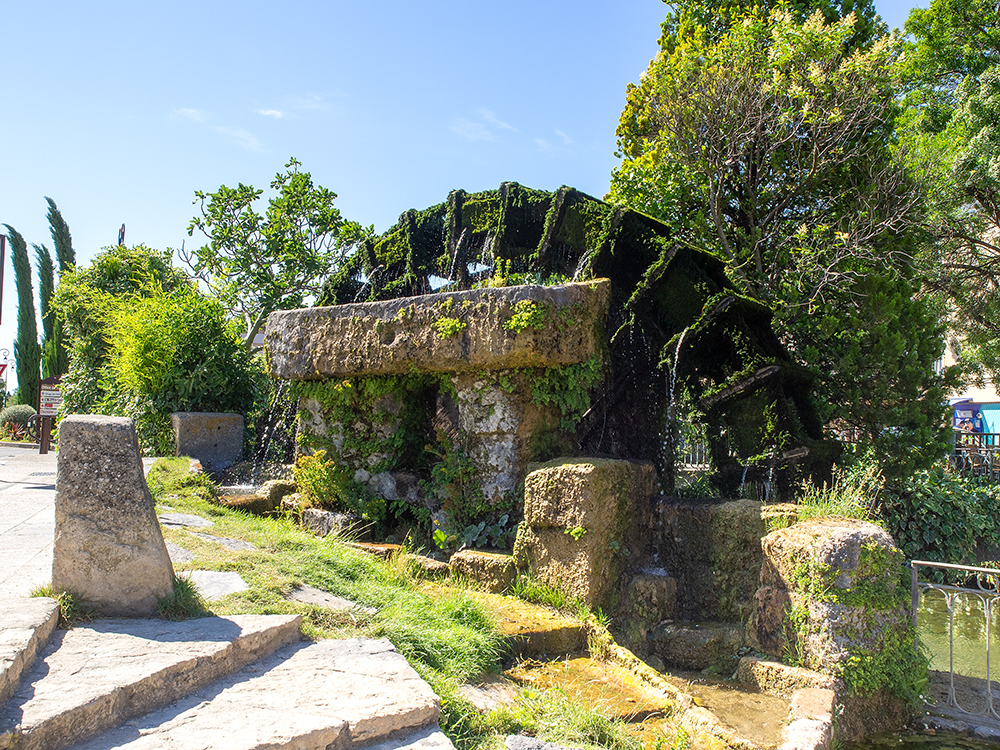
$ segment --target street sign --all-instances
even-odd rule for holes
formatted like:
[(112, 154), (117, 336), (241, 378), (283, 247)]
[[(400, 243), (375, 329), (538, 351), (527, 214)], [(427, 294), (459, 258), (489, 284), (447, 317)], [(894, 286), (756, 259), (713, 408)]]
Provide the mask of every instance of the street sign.
[(40, 394), (40, 407), (38, 412), (40, 416), (56, 416), (63, 400), (58, 387), (47, 386), (47, 388), (43, 387)]

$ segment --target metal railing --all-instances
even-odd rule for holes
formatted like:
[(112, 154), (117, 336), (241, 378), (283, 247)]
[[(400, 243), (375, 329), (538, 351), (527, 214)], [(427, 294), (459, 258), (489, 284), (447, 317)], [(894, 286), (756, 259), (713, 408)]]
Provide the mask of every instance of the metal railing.
[(951, 469), (965, 477), (978, 477), (1000, 482), (1000, 433), (973, 433), (957, 430), (954, 434), (954, 448), (948, 459)]
[[(946, 708), (971, 716), (979, 716), (1000, 720), (1000, 685), (995, 685), (991, 675), (991, 662), (992, 628), (995, 611), (1000, 611), (1000, 569), (913, 560), (911, 564), (911, 606), (913, 626), (919, 634), (918, 616), (921, 594), (930, 591), (940, 592), (947, 607), (948, 665), (948, 688), (944, 706), (928, 690), (924, 697), (929, 704), (939, 708)], [(964, 616), (983, 617), (983, 630), (985, 637), (985, 677), (981, 682), (977, 677), (963, 676), (975, 683), (975, 693), (986, 700), (981, 702), (979, 711), (967, 704), (963, 706), (958, 695), (968, 696), (969, 692), (956, 690), (956, 651), (955, 646), (956, 616), (956, 605), (967, 596), (981, 606), (981, 616), (978, 607), (962, 606)], [(975, 578), (975, 588), (923, 581), (919, 580), (919, 568), (935, 569), (956, 574), (955, 578)]]

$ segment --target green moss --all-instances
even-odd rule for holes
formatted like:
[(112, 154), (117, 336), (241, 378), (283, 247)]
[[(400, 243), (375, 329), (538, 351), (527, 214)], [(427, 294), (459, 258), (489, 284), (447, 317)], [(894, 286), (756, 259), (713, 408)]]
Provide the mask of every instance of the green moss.
[(522, 300), (515, 303), (511, 318), (503, 323), (504, 329), (518, 333), (530, 327), (536, 330), (541, 330), (545, 328), (546, 320), (546, 309), (530, 300)]
[(439, 338), (445, 339), (458, 334), (467, 328), (468, 324), (464, 321), (458, 318), (448, 317), (441, 317), (434, 321), (431, 326), (437, 334)]
[(601, 359), (596, 355), (588, 360), (578, 364), (541, 370), (531, 381), (532, 394), (531, 402), (537, 406), (554, 405), (562, 415), (560, 426), (564, 431), (572, 432), (580, 418), (590, 406), (590, 398), (589, 389), (602, 378), (603, 370)]

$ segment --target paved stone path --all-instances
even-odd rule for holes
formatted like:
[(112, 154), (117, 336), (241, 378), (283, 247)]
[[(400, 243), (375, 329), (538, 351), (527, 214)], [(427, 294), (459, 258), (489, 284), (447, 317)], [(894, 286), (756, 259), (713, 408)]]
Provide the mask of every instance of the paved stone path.
[(40, 455), (36, 449), (0, 445), (0, 561), (0, 598), (29, 596), (34, 588), (51, 583), (54, 528), (54, 503), (56, 472), (56, 452)]

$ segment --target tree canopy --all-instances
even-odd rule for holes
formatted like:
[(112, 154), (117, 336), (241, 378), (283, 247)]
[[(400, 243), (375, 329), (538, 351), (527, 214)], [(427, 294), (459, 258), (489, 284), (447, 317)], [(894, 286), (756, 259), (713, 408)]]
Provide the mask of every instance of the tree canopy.
[[(929, 460), (941, 451), (941, 380), (932, 371), (941, 347), (940, 305), (931, 298), (908, 304), (922, 289), (914, 259), (919, 252), (924, 210), (923, 196), (894, 140), (897, 114), (899, 41), (887, 34), (858, 45), (853, 14), (828, 23), (820, 9), (801, 21), (787, 8), (766, 11), (762, 4), (741, 15), (734, 7), (723, 29), (700, 22), (701, 3), (682, 5), (673, 35), (636, 86), (630, 86), (617, 133), (621, 163), (613, 173), (609, 199), (659, 217), (672, 227), (676, 241), (714, 252), (727, 261), (728, 273), (738, 285), (772, 305), (785, 344), (820, 377), (829, 425), (855, 433), (864, 443), (890, 449), (883, 437), (891, 432)], [(916, 414), (903, 417), (895, 393), (917, 394)], [(875, 376), (880, 386), (861, 395), (857, 386)], [(907, 323), (897, 332), (892, 314), (904, 315)]]
[(213, 193), (195, 192), (200, 213), (191, 220), (188, 230), (190, 236), (197, 230), (209, 237), (209, 243), (190, 253), (181, 250), (180, 257), (233, 315), (243, 320), (245, 345), (249, 348), (269, 313), (275, 310), (301, 307), (307, 297), (318, 293), (324, 279), (337, 268), (358, 241), (372, 231), (344, 219), (334, 204), (336, 193), (313, 183), (310, 173), (301, 171), (301, 163), (292, 158), (285, 166), (286, 172), (277, 174), (270, 186), (275, 193), (262, 214), (255, 207), (264, 192), (250, 185), (222, 186)]

